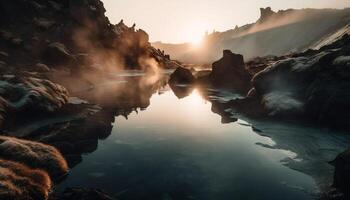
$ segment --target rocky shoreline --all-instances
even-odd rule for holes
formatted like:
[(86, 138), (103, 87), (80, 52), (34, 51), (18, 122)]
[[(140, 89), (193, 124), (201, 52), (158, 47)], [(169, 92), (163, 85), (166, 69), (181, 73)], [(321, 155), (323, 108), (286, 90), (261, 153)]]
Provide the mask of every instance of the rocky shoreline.
[[(350, 104), (350, 94), (348, 89), (350, 85), (350, 61), (349, 56), (350, 36), (345, 34), (336, 41), (317, 50), (309, 50), (304, 52), (278, 57), (257, 58), (244, 64), (243, 56), (225, 50), (221, 59), (213, 64), (213, 70), (205, 73), (200, 72), (189, 77), (190, 69), (182, 69), (173, 74), (173, 79), (179, 80), (172, 87), (186, 83), (187, 87), (182, 87), (182, 92), (194, 87), (203, 88), (204, 96), (206, 88), (218, 88), (241, 93), (243, 97), (224, 102), (217, 102), (212, 100), (214, 112), (219, 113), (223, 118), (223, 122), (229, 122), (233, 120), (232, 113), (253, 119), (268, 119), (280, 121), (287, 120), (296, 123), (309, 123), (335, 130), (349, 131), (350, 117), (348, 112)], [(330, 189), (329, 193), (325, 194), (327, 199), (347, 199), (350, 182), (348, 180), (348, 152), (339, 155), (335, 162), (335, 178), (333, 186), (336, 190)], [(190, 82), (184, 80), (194, 79)]]
[[(97, 150), (98, 140), (106, 138), (111, 134), (112, 124), (116, 116), (125, 116), (138, 109), (146, 109), (150, 104), (150, 97), (161, 88), (168, 84), (168, 77), (161, 77), (159, 70), (174, 69), (180, 65), (162, 51), (151, 46), (146, 32), (133, 26), (127, 27), (122, 20), (119, 24), (111, 24), (105, 14), (103, 3), (98, 0), (67, 0), (63, 1), (15, 0), (0, 3), (0, 194), (0, 199), (37, 200), (77, 200), (81, 199), (108, 200), (113, 199), (98, 189), (76, 188), (68, 188), (60, 194), (54, 190), (54, 185), (63, 179), (69, 173), (69, 169), (82, 162), (82, 155)], [(214, 63), (212, 71), (191, 72), (191, 70), (179, 68), (171, 75), (169, 83), (175, 94), (180, 98), (187, 96), (196, 87), (217, 87), (240, 93), (242, 98), (215, 105), (214, 111), (227, 117), (222, 121), (228, 123), (236, 120), (229, 117), (232, 110), (252, 118), (297, 119), (310, 119), (315, 123), (349, 131), (350, 90), (350, 37), (345, 35), (338, 40), (317, 50), (310, 50), (302, 53), (283, 56), (258, 58), (246, 63), (241, 55), (225, 50), (222, 59)], [(349, 152), (344, 152), (334, 162), (336, 171), (334, 185), (337, 190), (326, 194), (333, 199), (344, 198), (339, 193), (349, 191)], [(128, 75), (117, 77), (115, 72), (122, 72), (127, 70), (138, 70), (145, 73), (136, 77)]]

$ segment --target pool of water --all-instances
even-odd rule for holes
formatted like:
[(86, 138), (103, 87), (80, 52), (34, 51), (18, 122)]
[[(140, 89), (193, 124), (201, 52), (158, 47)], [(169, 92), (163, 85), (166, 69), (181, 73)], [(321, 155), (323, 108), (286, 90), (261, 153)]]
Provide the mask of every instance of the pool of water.
[(83, 162), (71, 170), (68, 178), (57, 188), (75, 187), (73, 186), (99, 188), (112, 196), (122, 200), (137, 199), (204, 199), (226, 200), (239, 199), (255, 199), (277, 200), (284, 199), (298, 200), (314, 199), (317, 188), (315, 181), (312, 177), (284, 165), (282, 161), (287, 159), (298, 161), (298, 155), (292, 151), (265, 147), (277, 144), (271, 138), (255, 133), (250, 125), (242, 120), (227, 124), (222, 124), (220, 116), (211, 112), (211, 103), (203, 99), (196, 89), (190, 95), (182, 99), (178, 99), (171, 91), (167, 90), (151, 96), (150, 105), (147, 109), (130, 114), (127, 119), (123, 117), (116, 117), (112, 134), (106, 139), (99, 142), (98, 148), (95, 152), (83, 156)]

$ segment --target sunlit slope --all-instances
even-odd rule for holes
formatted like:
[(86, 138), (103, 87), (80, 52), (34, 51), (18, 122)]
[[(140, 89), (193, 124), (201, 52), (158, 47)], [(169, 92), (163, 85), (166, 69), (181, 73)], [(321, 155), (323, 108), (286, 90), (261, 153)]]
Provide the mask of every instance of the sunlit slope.
[(209, 63), (219, 58), (223, 49), (229, 49), (237, 53), (243, 54), (246, 59), (259, 56), (274, 55), (281, 55), (289, 53), (302, 51), (311, 47), (319, 47), (322, 42), (340, 30), (350, 23), (350, 9), (337, 10), (335, 9), (318, 9), (288, 10), (275, 12), (268, 8), (261, 10), (261, 17), (254, 23), (223, 32), (217, 32), (207, 35), (204, 39), (204, 43), (201, 49), (192, 48), (189, 44), (174, 45), (170, 44), (154, 43), (156, 47), (164, 50), (174, 58), (187, 63)]

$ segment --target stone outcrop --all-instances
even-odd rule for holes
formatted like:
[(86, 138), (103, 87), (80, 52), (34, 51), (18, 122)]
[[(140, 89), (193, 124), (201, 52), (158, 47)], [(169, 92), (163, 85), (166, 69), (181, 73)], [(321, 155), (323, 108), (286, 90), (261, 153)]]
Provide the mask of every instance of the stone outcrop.
[(117, 62), (120, 69), (141, 69), (146, 68), (141, 61), (144, 59), (155, 59), (161, 67), (166, 67), (169, 60), (165, 55), (158, 52), (149, 44), (149, 36), (144, 30), (126, 26), (123, 22), (116, 25), (111, 24), (105, 14), (106, 11), (101, 0), (81, 0), (49, 1), (33, 0), (27, 1), (16, 0), (0, 4), (0, 51), (9, 53), (10, 57), (7, 60), (7, 64), (24, 68), (33, 65), (39, 61), (44, 61), (50, 68), (58, 66), (69, 69), (77, 66), (75, 57), (79, 54), (83, 53), (93, 57), (93, 65), (98, 65), (102, 70), (109, 70), (108, 67), (113, 62), (115, 67)]
[(186, 69), (182, 67), (178, 67), (171, 75), (170, 77), (169, 84), (175, 85), (178, 84), (193, 84), (195, 82), (195, 78), (190, 70)]
[(245, 67), (244, 59), (242, 55), (233, 53), (229, 50), (223, 50), (223, 57), (219, 60), (212, 64), (212, 70), (210, 74), (199, 78), (199, 82), (203, 83), (203, 82), (211, 85), (215, 87), (220, 88), (234, 90), (240, 93), (245, 93), (249, 90), (250, 86), (250, 82), (251, 76)]
[(267, 20), (275, 14), (277, 14), (273, 11), (272, 11), (271, 7), (268, 7), (264, 8), (260, 8), (260, 17), (258, 21), (258, 22), (262, 23)]
[(23, 113), (31, 111), (48, 112), (52, 112), (56, 111), (66, 104), (68, 100), (68, 94), (67, 90), (63, 87), (48, 80), (30, 76), (17, 74), (11, 74), (9, 75), (3, 75), (0, 79), (0, 89), (1, 87), (0, 96), (0, 113), (2, 122), (7, 118), (12, 118), (16, 115), (25, 114)]
[[(334, 43), (316, 51), (311, 51), (279, 57), (280, 59), (267, 61), (262, 59), (262, 65), (265, 69), (255, 74), (252, 80), (252, 88), (245, 99), (233, 100), (229, 104), (242, 112), (255, 117), (278, 117), (309, 120), (317, 123), (335, 128), (345, 129), (350, 130), (349, 121), (350, 117), (349, 113), (344, 111), (350, 109), (350, 94), (348, 89), (350, 86), (349, 53), (350, 37), (346, 35)], [(254, 68), (254, 64), (250, 63), (250, 67)]]

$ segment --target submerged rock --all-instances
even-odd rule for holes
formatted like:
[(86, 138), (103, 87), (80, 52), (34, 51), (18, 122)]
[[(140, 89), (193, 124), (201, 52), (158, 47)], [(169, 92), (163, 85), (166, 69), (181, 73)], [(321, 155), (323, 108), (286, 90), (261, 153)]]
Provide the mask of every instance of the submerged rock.
[(10, 137), (0, 136), (0, 158), (13, 161), (18, 162), (35, 169), (40, 169), (48, 172), (52, 178), (59, 178), (65, 175), (68, 171), (68, 167), (66, 161), (58, 150), (51, 146), (46, 145), (41, 143), (18, 139)]
[(52, 184), (50, 178), (46, 172), (41, 170), (31, 169), (24, 165), (20, 163), (6, 160), (0, 160), (0, 199), (5, 200), (45, 200), (48, 198), (49, 194)]

